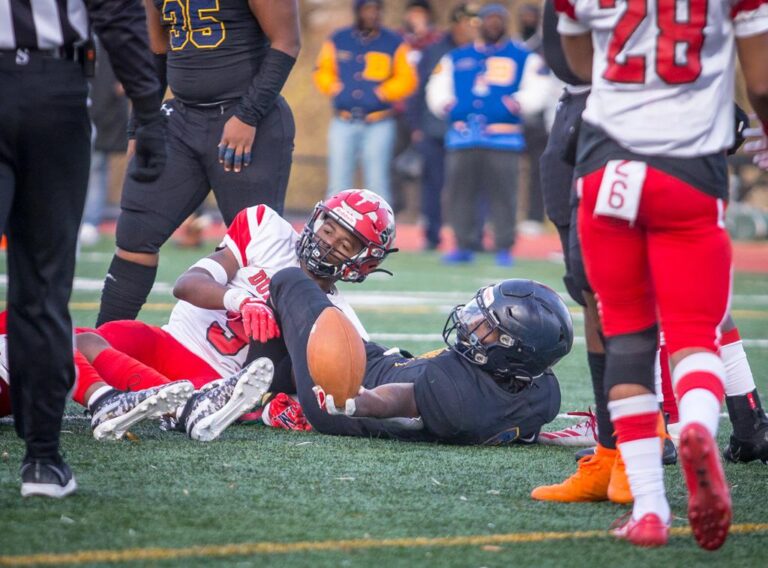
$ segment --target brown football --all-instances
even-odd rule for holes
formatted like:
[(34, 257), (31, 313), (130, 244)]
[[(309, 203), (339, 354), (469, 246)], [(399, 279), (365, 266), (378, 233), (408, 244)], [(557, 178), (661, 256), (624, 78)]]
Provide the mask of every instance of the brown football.
[(366, 366), (366, 356), (363, 341), (355, 327), (342, 311), (334, 307), (328, 307), (320, 315), (311, 329), (307, 347), (308, 369), (315, 384), (323, 388), (326, 394), (333, 395), (335, 404), (341, 408), (347, 399), (356, 397), (362, 383)]

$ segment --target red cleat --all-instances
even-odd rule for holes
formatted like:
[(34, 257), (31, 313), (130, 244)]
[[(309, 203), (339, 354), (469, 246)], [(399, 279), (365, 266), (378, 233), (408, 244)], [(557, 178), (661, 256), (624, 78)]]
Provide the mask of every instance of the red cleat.
[(725, 478), (716, 444), (708, 430), (700, 423), (689, 423), (681, 430), (679, 448), (682, 467), (689, 494), (688, 517), (695, 538), (699, 546), (707, 550), (715, 550), (721, 547), (726, 540), (732, 517), (730, 492)]
[(669, 537), (669, 525), (661, 520), (659, 516), (653, 513), (647, 513), (638, 520), (633, 519), (630, 514), (628, 521), (612, 531), (612, 534), (619, 539), (626, 540), (632, 544), (642, 547), (657, 547), (666, 545)]

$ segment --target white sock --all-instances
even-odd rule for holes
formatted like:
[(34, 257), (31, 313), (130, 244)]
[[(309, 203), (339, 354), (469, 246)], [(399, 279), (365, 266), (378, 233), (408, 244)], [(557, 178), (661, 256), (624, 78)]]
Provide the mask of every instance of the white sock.
[(647, 513), (656, 513), (664, 523), (670, 523), (670, 508), (665, 493), (663, 469), (661, 462), (661, 445), (659, 437), (654, 437), (617, 444), (626, 467), (626, 471), (634, 500), (632, 517), (637, 520)]
[(99, 388), (92, 394), (87, 402), (89, 410), (92, 402), (98, 400), (101, 396), (110, 391), (115, 390), (110, 386), (106, 385)]
[(678, 404), (681, 428), (691, 422), (698, 422), (704, 425), (715, 438), (718, 429), (721, 405), (719, 400), (711, 391), (702, 388), (698, 388), (687, 391)]
[(722, 346), (720, 350), (720, 355), (726, 368), (725, 385), (726, 396), (737, 396), (744, 395), (755, 390), (756, 386), (750, 366), (745, 352), (743, 347), (743, 343), (740, 339), (739, 341)]

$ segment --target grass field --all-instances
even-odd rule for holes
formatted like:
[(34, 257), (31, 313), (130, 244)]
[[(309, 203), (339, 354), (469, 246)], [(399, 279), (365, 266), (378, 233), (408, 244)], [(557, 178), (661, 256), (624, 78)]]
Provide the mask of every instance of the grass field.
[[(534, 502), (527, 496), (535, 485), (559, 481), (575, 468), (572, 450), (543, 447), (464, 448), (286, 432), (253, 426), (232, 426), (219, 441), (204, 445), (147, 423), (135, 429), (137, 442), (96, 443), (78, 405), (69, 405), (62, 441), (81, 488), (76, 495), (60, 502), (20, 498), (17, 469), (24, 449), (7, 420), (0, 424), (0, 565), (137, 563), (155, 565), (203, 566), (213, 562), (224, 565), (340, 566), (726, 566), (765, 565), (768, 540), (768, 467), (758, 463), (725, 467), (733, 493), (735, 530), (722, 550), (709, 554), (697, 548), (687, 531), (685, 490), (677, 467), (666, 467), (666, 482), (675, 519), (672, 543), (666, 549), (647, 551), (609, 540), (606, 528), (626, 509), (609, 503), (557, 505)], [(375, 340), (421, 352), (441, 346), (439, 335), (449, 307), (470, 297), (478, 286), (507, 277), (534, 277), (563, 292), (560, 264), (541, 261), (522, 261), (510, 271), (493, 267), (490, 257), (466, 268), (444, 268), (435, 254), (402, 253), (387, 262), (395, 278), (379, 277), (344, 289)], [(733, 306), (761, 392), (768, 400), (768, 275), (737, 274)], [(81, 253), (72, 308), (77, 325), (93, 325), (102, 279), (111, 255), (111, 243), (107, 240)], [(563, 394), (562, 412), (587, 409), (591, 396), (579, 313), (572, 305), (577, 341), (572, 354), (557, 367)], [(169, 290), (176, 276), (203, 253), (169, 248), (164, 251), (156, 289), (140, 318), (151, 323), (163, 323), (173, 302)], [(719, 441), (724, 444), (731, 427), (724, 418)], [(570, 422), (563, 417), (548, 428), (556, 429)]]

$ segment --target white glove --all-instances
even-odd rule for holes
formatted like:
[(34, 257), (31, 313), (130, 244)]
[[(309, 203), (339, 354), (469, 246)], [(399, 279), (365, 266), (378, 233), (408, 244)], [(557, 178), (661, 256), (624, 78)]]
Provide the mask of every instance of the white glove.
[[(353, 417), (356, 411), (355, 399), (347, 399), (343, 409), (337, 408), (333, 396), (334, 395), (326, 394), (320, 385), (312, 388), (319, 406), (321, 409), (326, 411), (329, 415), (336, 416), (340, 416)], [(361, 391), (365, 390), (361, 386)]]

